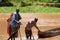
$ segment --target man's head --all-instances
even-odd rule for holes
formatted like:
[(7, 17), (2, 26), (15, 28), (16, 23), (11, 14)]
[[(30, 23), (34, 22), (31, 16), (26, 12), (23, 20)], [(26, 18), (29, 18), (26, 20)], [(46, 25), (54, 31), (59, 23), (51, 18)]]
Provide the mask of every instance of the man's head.
[(19, 9), (16, 9), (16, 13), (19, 13)]
[(38, 20), (38, 18), (34, 18), (34, 21), (37, 22)]

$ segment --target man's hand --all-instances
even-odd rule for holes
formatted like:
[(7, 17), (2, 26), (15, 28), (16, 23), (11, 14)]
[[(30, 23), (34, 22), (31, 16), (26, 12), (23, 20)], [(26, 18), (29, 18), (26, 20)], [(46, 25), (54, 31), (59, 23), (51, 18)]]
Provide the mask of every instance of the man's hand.
[(38, 32), (41, 32), (39, 29)]
[(19, 23), (19, 21), (15, 21), (18, 23)]
[(20, 22), (16, 20), (15, 20), (18, 24)]
[(43, 32), (39, 30), (38, 31), (39, 36), (41, 34), (43, 34)]

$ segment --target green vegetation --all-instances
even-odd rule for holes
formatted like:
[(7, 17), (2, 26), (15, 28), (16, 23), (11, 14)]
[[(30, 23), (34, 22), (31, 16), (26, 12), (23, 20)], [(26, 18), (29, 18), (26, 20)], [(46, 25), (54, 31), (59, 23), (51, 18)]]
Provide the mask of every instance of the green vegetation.
[(36, 5), (42, 3), (60, 3), (60, 0), (0, 0), (0, 3), (4, 3), (3, 4), (7, 2), (8, 3), (6, 4), (11, 3), (16, 6), (19, 5), (17, 6), (21, 6), (24, 5), (22, 6), (32, 5)]
[(59, 9), (60, 5), (60, 0), (0, 0), (0, 7), (1, 5), (0, 9), (0, 13), (8, 13), (13, 12), (17, 9), (15, 8), (19, 8), (21, 13), (60, 13), (60, 7)]
[[(60, 13), (60, 8), (52, 7), (17, 7), (19, 8), (21, 13)], [(0, 7), (0, 13), (10, 13), (15, 11), (16, 7)]]

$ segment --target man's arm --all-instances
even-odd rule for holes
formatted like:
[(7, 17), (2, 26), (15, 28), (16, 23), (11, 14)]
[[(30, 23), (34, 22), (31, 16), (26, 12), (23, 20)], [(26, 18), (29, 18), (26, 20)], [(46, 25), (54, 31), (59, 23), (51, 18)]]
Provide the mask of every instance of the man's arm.
[(37, 23), (34, 23), (35, 27), (38, 31), (40, 31), (36, 24)]
[(35, 28), (39, 31), (40, 31), (38, 27), (36, 25)]
[(23, 19), (22, 18), (20, 14), (18, 14), (19, 20)]

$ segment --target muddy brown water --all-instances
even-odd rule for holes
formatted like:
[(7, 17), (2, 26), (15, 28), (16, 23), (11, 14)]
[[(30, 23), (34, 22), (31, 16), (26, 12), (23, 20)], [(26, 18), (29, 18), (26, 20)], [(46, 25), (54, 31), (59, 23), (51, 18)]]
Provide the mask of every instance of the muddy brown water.
[[(28, 13), (30, 14), (23, 14), (25, 13), (21, 14), (22, 18), (21, 23), (22, 21), (21, 29), (20, 27), (21, 35), (21, 36), (25, 36), (25, 33), (24, 28), (28, 20), (29, 20), (36, 17), (39, 19), (37, 23), (38, 28), (42, 31), (51, 30), (49, 29), (58, 28), (60, 27), (60, 14), (37, 14), (31, 13), (33, 14)], [(10, 14), (0, 14), (0, 40), (7, 40), (8, 36), (7, 31), (7, 21), (6, 21), (9, 17)], [(60, 40), (60, 35), (57, 36), (49, 38), (41, 39), (37, 39), (39, 40)], [(32, 29), (33, 33), (33, 35), (37, 35), (37, 30), (34, 26)]]

